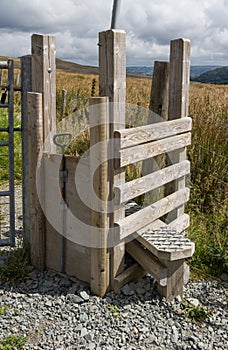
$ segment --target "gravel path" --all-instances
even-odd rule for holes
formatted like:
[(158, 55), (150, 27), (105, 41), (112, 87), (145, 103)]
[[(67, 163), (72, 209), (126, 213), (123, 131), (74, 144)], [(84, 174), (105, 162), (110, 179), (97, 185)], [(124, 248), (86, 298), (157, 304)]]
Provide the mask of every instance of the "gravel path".
[[(26, 281), (18, 286), (12, 287), (0, 283), (0, 340), (5, 339), (7, 335), (12, 334), (27, 337), (26, 349), (79, 350), (77, 349), (90, 350), (142, 350), (146, 349), (175, 350), (195, 349), (204, 350), (228, 350), (227, 343), (227, 282), (207, 281), (190, 282), (185, 286), (184, 300), (188, 300), (211, 311), (208, 318), (200, 325), (186, 319), (181, 308), (181, 300), (177, 299), (172, 302), (168, 302), (159, 296), (156, 289), (156, 284), (150, 276), (146, 276), (137, 282), (124, 286), (120, 295), (109, 293), (103, 298), (92, 296), (87, 285), (79, 281), (73, 281), (64, 276), (51, 271), (39, 272), (33, 270)], [(17, 205), (16, 212), (17, 237), (21, 237), (21, 205)], [(0, 254), (0, 266), (4, 263)], [(20, 195), (20, 188), (17, 188), (17, 194)]]
[(81, 282), (69, 280), (66, 276), (61, 276), (51, 271), (39, 273), (34, 270), (25, 282), (17, 287), (12, 288), (0, 284), (0, 308), (6, 306), (5, 314), (0, 316), (0, 339), (4, 339), (9, 334), (23, 335), (28, 337), (25, 349), (52, 349), (57, 350), (74, 349), (121, 350), (166, 349), (191, 349), (220, 350), (227, 349), (227, 300), (224, 283), (204, 281), (200, 282), (190, 282), (185, 288), (185, 298), (194, 298), (193, 302), (204, 306), (211, 311), (208, 319), (200, 325), (186, 320), (181, 311), (180, 300), (168, 302), (157, 294), (156, 285), (151, 277), (147, 276), (137, 282), (126, 286), (120, 296), (109, 292), (104, 299), (90, 295), (89, 288)]

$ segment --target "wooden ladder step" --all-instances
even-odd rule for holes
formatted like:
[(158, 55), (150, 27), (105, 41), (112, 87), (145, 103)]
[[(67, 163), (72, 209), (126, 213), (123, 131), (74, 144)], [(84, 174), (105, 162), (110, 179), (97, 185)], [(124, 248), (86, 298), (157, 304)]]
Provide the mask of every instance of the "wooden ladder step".
[(195, 249), (195, 245), (192, 241), (182, 234), (177, 232), (178, 231), (168, 228), (164, 227), (157, 230), (148, 230), (142, 233), (136, 239), (154, 255), (159, 259), (165, 259), (163, 260), (173, 261), (190, 257), (193, 255)]

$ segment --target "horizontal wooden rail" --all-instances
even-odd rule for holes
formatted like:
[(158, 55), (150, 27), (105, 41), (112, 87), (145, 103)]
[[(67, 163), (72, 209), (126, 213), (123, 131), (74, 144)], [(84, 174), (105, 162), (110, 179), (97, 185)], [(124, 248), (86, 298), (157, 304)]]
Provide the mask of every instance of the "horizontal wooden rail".
[(150, 223), (156, 220), (162, 216), (184, 204), (189, 200), (189, 192), (190, 192), (188, 188), (184, 188), (158, 201), (127, 217), (115, 223), (118, 234), (121, 239), (125, 239), (130, 235), (144, 227)]
[(118, 148), (123, 149), (123, 148), (135, 146), (140, 144), (157, 140), (168, 137), (174, 136), (191, 130), (192, 126), (192, 119), (189, 117), (185, 117), (185, 118), (168, 121), (163, 121), (159, 123), (151, 124), (134, 128), (124, 129), (115, 131), (114, 135), (116, 139), (116, 144)]
[(123, 167), (127, 165), (135, 163), (158, 155), (164, 153), (171, 152), (175, 150), (180, 149), (187, 146), (191, 144), (191, 133), (189, 132), (187, 133), (170, 137), (160, 140), (132, 147), (123, 149), (116, 153), (116, 160), (117, 158), (116, 165), (118, 167)]
[(120, 185), (115, 187), (114, 190), (115, 196), (115, 200), (116, 204), (121, 204), (127, 201), (145, 193), (168, 183), (174, 180), (184, 176), (190, 173), (190, 162), (186, 160), (180, 163), (172, 165), (166, 168), (157, 171), (145, 176)]
[(143, 233), (148, 230), (157, 230), (165, 227), (166, 228), (175, 230), (180, 233), (181, 233), (187, 229), (189, 227), (190, 223), (190, 218), (188, 214), (184, 214), (182, 215), (168, 224), (159, 219), (158, 219), (151, 223), (145, 226), (136, 232), (139, 237)]

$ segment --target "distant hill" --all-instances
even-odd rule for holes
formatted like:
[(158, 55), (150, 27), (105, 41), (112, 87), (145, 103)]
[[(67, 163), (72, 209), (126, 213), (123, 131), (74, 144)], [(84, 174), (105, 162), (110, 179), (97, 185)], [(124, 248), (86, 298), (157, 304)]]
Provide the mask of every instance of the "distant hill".
[(98, 74), (98, 67), (93, 66), (81, 65), (73, 62), (62, 60), (57, 58), (56, 61), (56, 68), (62, 70), (66, 72), (72, 73), (87, 74)]
[[(228, 67), (224, 67), (212, 66), (206, 65), (208, 66), (191, 66), (190, 75), (192, 81), (208, 83), (221, 84), (228, 84)], [(95, 66), (82, 65), (72, 62), (56, 58), (56, 65), (57, 69), (70, 73), (85, 74), (99, 74), (99, 68)], [(153, 72), (153, 66), (127, 66), (127, 76), (131, 77), (140, 78), (147, 78), (152, 76)], [(20, 58), (13, 58), (15, 64), (15, 68), (20, 68)], [(7, 60), (9, 57), (4, 56), (0, 56), (0, 60)]]
[(196, 77), (191, 80), (198, 82), (206, 83), (219, 84), (228, 84), (228, 66), (224, 67), (220, 67), (202, 74), (197, 77)]
[[(153, 67), (151, 66), (131, 66), (127, 67), (127, 73), (134, 74), (139, 74), (147, 76), (152, 76), (153, 72)], [(191, 79), (211, 70), (218, 68), (219, 68), (219, 66), (215, 66), (209, 65), (203, 66), (198, 65), (194, 66), (191, 66), (190, 69), (190, 73)]]

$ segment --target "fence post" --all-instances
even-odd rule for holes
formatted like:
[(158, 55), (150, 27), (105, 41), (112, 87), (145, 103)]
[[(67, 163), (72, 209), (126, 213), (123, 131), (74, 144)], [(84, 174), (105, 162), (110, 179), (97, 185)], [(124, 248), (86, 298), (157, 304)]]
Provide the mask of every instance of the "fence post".
[[(169, 100), (168, 119), (172, 120), (188, 116), (189, 91), (190, 61), (190, 41), (187, 39), (177, 39), (171, 41), (170, 46), (170, 70), (169, 93)], [(168, 153), (168, 160), (170, 164), (178, 163), (186, 159), (186, 147), (181, 149), (173, 152)], [(167, 188), (167, 194), (174, 192), (185, 187), (185, 176), (171, 183)], [(169, 220), (173, 221), (172, 220), (178, 217), (184, 213), (184, 205), (169, 214)]]
[[(168, 108), (169, 86), (169, 62), (163, 62), (155, 61), (154, 66), (154, 70), (153, 74), (151, 91), (150, 96), (149, 110), (148, 119), (148, 124), (150, 124), (162, 121), (168, 121)], [(160, 169), (164, 168), (165, 164), (165, 156), (166, 155), (162, 154), (144, 161), (142, 171), (144, 176), (153, 172)], [(160, 199), (164, 196), (164, 187), (159, 188), (145, 194), (145, 202), (147, 202), (147, 197), (149, 202), (155, 202)], [(153, 114), (156, 113), (157, 115)]]
[[(108, 225), (108, 220), (107, 205), (109, 188), (108, 181), (108, 106), (108, 97), (95, 97), (90, 99), (90, 109), (89, 113), (90, 125), (90, 175), (93, 186), (91, 200), (96, 209), (93, 209), (91, 215), (92, 239), (97, 247), (91, 249), (91, 289), (92, 293), (103, 297), (107, 291), (109, 283), (109, 266), (107, 245)], [(99, 234), (97, 235), (98, 230), (99, 230)]]
[(39, 200), (37, 192), (36, 179), (36, 171), (39, 153), (42, 148), (43, 144), (43, 126), (42, 103), (42, 93), (36, 93), (28, 92), (27, 96), (28, 106), (28, 144), (29, 178), (29, 201), (30, 213), (29, 217), (30, 239), (30, 252), (32, 264), (35, 267), (41, 270), (43, 270), (45, 266), (45, 243), (44, 216)]
[[(125, 127), (125, 107), (126, 85), (126, 34), (124, 31), (112, 29), (99, 33), (99, 90), (100, 96), (108, 96), (110, 101), (109, 120), (109, 139), (114, 140), (114, 131)], [(110, 278), (111, 288), (114, 289), (114, 278), (124, 270), (124, 263), (125, 247), (124, 243), (121, 243), (110, 249)], [(109, 162), (109, 200), (112, 201), (113, 197), (113, 188), (114, 184), (119, 184), (125, 181), (125, 172), (121, 169), (115, 169), (114, 164), (114, 157)], [(112, 215), (110, 215), (110, 227), (114, 227), (114, 222), (124, 218), (125, 214), (124, 206), (113, 206)], [(114, 143), (113, 141), (112, 152), (114, 156)]]
[(32, 37), (32, 91), (42, 93), (43, 97), (43, 122), (44, 142), (50, 133), (50, 132), (55, 133), (56, 125), (56, 65), (55, 58), (56, 54), (55, 41), (55, 37), (53, 36), (33, 34)]
[(21, 111), (22, 119), (22, 184), (23, 206), (23, 237), (25, 245), (29, 247), (30, 243), (30, 234), (29, 219), (30, 215), (29, 196), (29, 171), (28, 148), (28, 121), (27, 98), (27, 92), (32, 92), (31, 71), (31, 56), (22, 56), (21, 59), (21, 105), (22, 113)]

